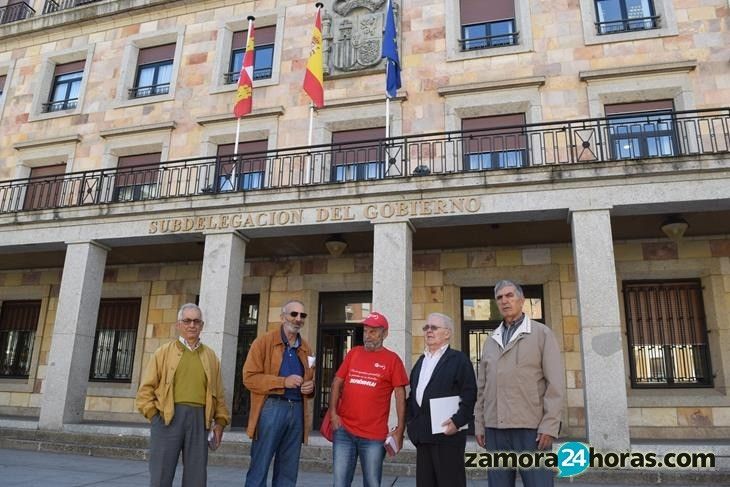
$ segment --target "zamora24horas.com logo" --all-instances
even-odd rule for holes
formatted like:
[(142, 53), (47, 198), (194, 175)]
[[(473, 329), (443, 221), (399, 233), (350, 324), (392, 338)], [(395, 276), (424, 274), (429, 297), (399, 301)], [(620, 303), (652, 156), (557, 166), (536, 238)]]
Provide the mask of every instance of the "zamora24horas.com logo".
[(715, 468), (715, 457), (714, 453), (694, 452), (670, 452), (663, 455), (651, 452), (598, 452), (588, 445), (578, 442), (569, 442), (560, 446), (556, 452), (497, 452), (465, 453), (465, 468), (549, 468), (557, 471), (557, 477), (571, 477), (582, 474), (589, 468), (598, 468), (619, 469), (636, 468), (655, 469), (659, 468), (680, 469)]

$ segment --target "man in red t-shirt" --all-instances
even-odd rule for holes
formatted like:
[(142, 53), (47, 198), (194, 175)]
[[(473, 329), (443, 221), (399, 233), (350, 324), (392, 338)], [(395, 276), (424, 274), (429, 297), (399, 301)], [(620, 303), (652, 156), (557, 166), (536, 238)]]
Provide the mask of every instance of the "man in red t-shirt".
[(391, 434), (400, 450), (402, 446), (405, 424), (405, 387), (409, 382), (408, 376), (401, 360), (397, 354), (383, 347), (383, 342), (388, 334), (388, 322), (385, 316), (374, 311), (363, 320), (364, 330), (364, 345), (353, 348), (346, 356), (333, 381), (329, 407), (334, 434), (333, 441), (334, 487), (351, 486), (358, 456), (362, 467), (364, 487), (379, 487), (382, 479), (382, 466), (385, 454), (384, 442), (388, 435), (388, 420), (392, 393), (395, 392), (398, 424)]

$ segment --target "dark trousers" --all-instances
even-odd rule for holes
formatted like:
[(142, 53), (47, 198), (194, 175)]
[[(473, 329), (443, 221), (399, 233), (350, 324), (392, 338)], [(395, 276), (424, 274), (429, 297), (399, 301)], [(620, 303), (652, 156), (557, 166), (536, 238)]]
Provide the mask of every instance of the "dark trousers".
[[(537, 451), (537, 429), (502, 429), (486, 428), (486, 450), (492, 452), (532, 452)], [(530, 469), (519, 469), (520, 476), (525, 487), (554, 487), (554, 473), (548, 468), (532, 468)], [(504, 468), (488, 468), (488, 487), (515, 487), (516, 469)]]
[(204, 408), (176, 404), (174, 416), (170, 424), (166, 426), (163, 420), (159, 414), (152, 418), (150, 437), (150, 456), (149, 460), (150, 480), (150, 487), (171, 487), (180, 454), (182, 450), (183, 469), (182, 487), (205, 487), (207, 480), (207, 465), (208, 451), (207, 434), (204, 416)]
[(428, 444), (419, 444), (416, 449), (417, 454), (416, 477), (416, 487), (453, 487), (466, 486), (466, 480), (464, 460), (465, 442), (460, 445)]

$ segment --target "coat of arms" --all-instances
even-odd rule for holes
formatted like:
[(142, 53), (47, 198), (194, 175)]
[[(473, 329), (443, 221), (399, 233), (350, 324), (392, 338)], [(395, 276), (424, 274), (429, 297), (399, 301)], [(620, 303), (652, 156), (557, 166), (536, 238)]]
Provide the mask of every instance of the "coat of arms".
[[(386, 0), (333, 0), (323, 16), (324, 72), (329, 76), (377, 68), (381, 61), (382, 42), (386, 5)], [(394, 11), (398, 19), (398, 5), (394, 4)]]

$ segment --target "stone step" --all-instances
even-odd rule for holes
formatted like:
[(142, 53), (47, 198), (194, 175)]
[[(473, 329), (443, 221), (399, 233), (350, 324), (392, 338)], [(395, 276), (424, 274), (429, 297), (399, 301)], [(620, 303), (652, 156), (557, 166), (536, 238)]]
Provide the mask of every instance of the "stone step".
[[(35, 429), (0, 428), (0, 448), (65, 453), (89, 456), (129, 459), (145, 461), (148, 457), (148, 439), (143, 428), (130, 430), (125, 434), (106, 434), (66, 431), (42, 431)], [(715, 471), (616, 469), (589, 469), (578, 478), (581, 483), (611, 484), (696, 484), (717, 486), (730, 484), (730, 469), (719, 465), (720, 469)], [(209, 464), (246, 469), (249, 463), (250, 444), (241, 433), (234, 432), (227, 435), (230, 441), (224, 441), (220, 448), (209, 455)], [(314, 439), (317, 444), (303, 446), (300, 461), (301, 471), (332, 472), (332, 452), (330, 444)], [(386, 457), (383, 468), (384, 475), (392, 477), (415, 477), (415, 450), (406, 449), (394, 457)], [(467, 469), (467, 477), (471, 479), (486, 479), (486, 469)]]

